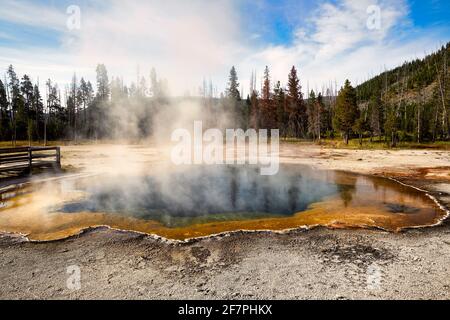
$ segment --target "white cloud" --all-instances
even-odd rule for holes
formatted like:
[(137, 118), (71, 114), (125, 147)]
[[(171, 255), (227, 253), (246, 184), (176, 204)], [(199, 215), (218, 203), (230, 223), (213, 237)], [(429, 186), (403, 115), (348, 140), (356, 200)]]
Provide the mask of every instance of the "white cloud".
[(95, 61), (102, 62), (111, 67), (112, 73), (121, 74), (130, 79), (134, 79), (138, 63), (142, 73), (148, 75), (151, 67), (155, 66), (159, 72), (170, 80), (171, 86), (180, 91), (187, 84), (192, 81), (200, 82), (202, 77), (224, 72), (224, 66), (229, 65), (231, 60), (240, 49), (239, 38), (239, 24), (234, 11), (233, 2), (225, 0), (213, 1), (196, 1), (182, 2), (174, 0), (143, 2), (145, 1), (126, 1), (114, 0), (106, 12), (99, 12), (91, 10), (83, 12), (84, 16), (81, 29), (73, 50), (77, 51), (77, 58), (80, 63), (87, 64)]
[[(260, 67), (266, 65), (271, 67), (272, 78), (286, 82), (288, 72), (293, 64), (299, 68), (304, 93), (308, 82), (311, 90), (322, 89), (322, 86), (336, 81), (339, 86), (348, 78), (354, 83), (359, 83), (368, 78), (381, 72), (383, 67), (392, 68), (407, 60), (423, 55), (426, 48), (431, 52), (439, 41), (439, 35), (430, 31), (412, 40), (402, 39), (396, 35), (396, 31), (410, 25), (408, 18), (409, 9), (407, 3), (403, 0), (344, 0), (336, 4), (325, 2), (319, 5), (312, 14), (306, 26), (302, 26), (294, 31), (295, 38), (292, 45), (286, 46), (269, 46), (263, 50), (254, 53), (241, 65), (245, 68), (252, 64)], [(368, 8), (375, 5), (380, 8), (381, 18), (379, 29), (368, 28), (367, 23), (372, 13)]]
[(2, 0), (0, 7), (0, 14), (1, 20), (30, 26), (47, 28), (61, 31), (65, 29), (66, 23), (66, 19), (65, 12), (60, 11), (41, 5), (36, 4), (30, 1), (10, 0)]
[[(337, 5), (326, 3), (319, 7), (317, 11), (318, 16), (310, 22), (316, 27), (308, 39), (319, 44), (319, 48), (318, 57), (326, 59), (342, 53), (359, 45), (368, 42), (375, 43), (383, 41), (395, 25), (399, 23), (401, 19), (405, 19), (408, 12), (407, 7), (403, 0), (397, 1), (389, 0), (377, 3), (370, 0), (344, 0), (341, 4)], [(367, 22), (372, 17), (372, 12), (368, 12), (367, 9), (374, 6), (380, 9), (380, 18), (379, 29), (368, 29)]]

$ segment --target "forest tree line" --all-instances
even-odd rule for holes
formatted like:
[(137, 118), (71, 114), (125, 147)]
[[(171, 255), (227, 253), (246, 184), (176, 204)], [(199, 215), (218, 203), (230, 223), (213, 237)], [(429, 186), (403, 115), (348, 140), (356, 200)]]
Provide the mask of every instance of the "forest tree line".
[[(260, 89), (256, 88), (256, 76), (252, 74), (249, 93), (246, 98), (242, 97), (237, 71), (233, 66), (230, 72), (226, 91), (217, 97), (211, 91), (197, 98), (208, 111), (218, 117), (225, 113), (231, 116), (233, 126), (237, 128), (278, 129), (283, 138), (310, 139), (316, 141), (326, 138), (343, 138), (346, 143), (352, 138), (376, 140), (395, 146), (399, 141), (432, 142), (439, 140), (448, 140), (450, 136), (449, 80), (448, 67), (450, 43), (423, 59), (405, 63), (399, 67), (381, 74), (354, 88), (348, 79), (338, 91), (336, 84), (328, 84), (320, 90), (312, 90), (304, 97), (298, 70), (293, 66), (288, 74), (286, 87), (279, 81), (272, 81), (269, 67), (265, 68)], [(52, 140), (65, 140), (142, 137), (152, 135), (152, 122), (159, 110), (170, 107), (171, 101), (167, 92), (167, 81), (158, 79), (154, 68), (148, 78), (142, 77), (127, 87), (120, 78), (109, 78), (107, 68), (101, 64), (97, 66), (95, 89), (93, 83), (74, 76), (69, 86), (61, 88), (49, 79), (45, 84), (45, 93), (41, 93), (39, 83), (33, 83), (27, 74), (19, 78), (13, 66), (9, 66), (4, 78), (0, 83), (0, 140), (13, 143), (25, 140), (45, 143)], [(133, 130), (122, 124), (133, 123)]]
[[(259, 93), (251, 84), (251, 95), (246, 98), (243, 115), (238, 116), (254, 128), (279, 128), (281, 136), (317, 140), (342, 137), (346, 143), (352, 138), (358, 138), (361, 145), (364, 137), (373, 141), (383, 141), (394, 148), (399, 141), (420, 142), (448, 141), (450, 137), (450, 76), (448, 72), (448, 64), (450, 60), (450, 42), (439, 50), (423, 59), (405, 63), (399, 67), (381, 74), (355, 87), (347, 80), (338, 92), (335, 85), (323, 86), (322, 90), (311, 90), (307, 97), (303, 97), (302, 90), (296, 68), (294, 66), (289, 74), (286, 89), (277, 81), (272, 89), (269, 68), (265, 69), (262, 88)], [(234, 67), (230, 73), (228, 96), (239, 98), (236, 74)]]

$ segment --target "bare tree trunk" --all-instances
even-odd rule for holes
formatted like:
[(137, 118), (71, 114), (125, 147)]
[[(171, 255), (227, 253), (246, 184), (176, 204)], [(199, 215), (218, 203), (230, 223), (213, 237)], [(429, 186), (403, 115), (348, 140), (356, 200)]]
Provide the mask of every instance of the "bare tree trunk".
[(420, 119), (421, 115), (420, 110), (421, 112), (421, 107), (422, 106), (418, 105), (417, 110), (417, 142), (420, 143), (421, 143), (421, 123)]
[[(441, 98), (443, 114), (442, 115), (442, 130), (443, 132), (447, 132), (446, 123), (445, 124), (447, 117), (445, 101), (445, 96), (442, 82), (441, 78), (437, 65), (435, 65), (437, 76), (438, 77), (439, 89)], [(438, 108), (436, 108), (436, 122), (437, 122), (437, 118)], [(437, 123), (435, 124), (437, 127)]]
[(16, 139), (17, 135), (16, 120), (14, 115), (13, 126), (14, 126), (13, 141), (13, 146), (16, 147)]
[(44, 123), (44, 146), (47, 146), (47, 117), (48, 116), (44, 115), (45, 118)]

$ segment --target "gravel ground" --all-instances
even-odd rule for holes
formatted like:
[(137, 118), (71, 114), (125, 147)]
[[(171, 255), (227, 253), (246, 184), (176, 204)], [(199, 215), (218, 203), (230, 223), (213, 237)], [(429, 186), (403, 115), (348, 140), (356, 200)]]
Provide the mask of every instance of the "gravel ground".
[[(110, 230), (105, 228), (94, 229), (67, 240), (49, 243), (29, 243), (19, 236), (3, 235), (0, 239), (0, 249), (2, 253), (0, 260), (0, 298), (6, 299), (280, 299), (450, 299), (450, 229), (446, 226), (431, 229), (416, 230), (401, 234), (390, 234), (376, 231), (358, 230), (334, 230), (318, 229), (307, 231), (297, 231), (285, 234), (257, 233), (237, 233), (220, 237), (205, 239), (187, 244), (170, 244), (148, 236)], [(66, 286), (70, 277), (71, 266), (78, 266), (81, 275), (80, 288)]]

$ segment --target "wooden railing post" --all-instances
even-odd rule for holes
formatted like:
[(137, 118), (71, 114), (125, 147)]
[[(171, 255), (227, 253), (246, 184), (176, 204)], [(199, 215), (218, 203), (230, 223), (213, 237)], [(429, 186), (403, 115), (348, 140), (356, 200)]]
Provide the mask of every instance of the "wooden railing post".
[(60, 147), (57, 147), (56, 150), (56, 156), (57, 166), (60, 170), (61, 168), (61, 158)]
[(29, 156), (29, 174), (32, 174), (32, 165), (33, 161), (32, 154), (32, 147), (30, 147), (28, 148)]

